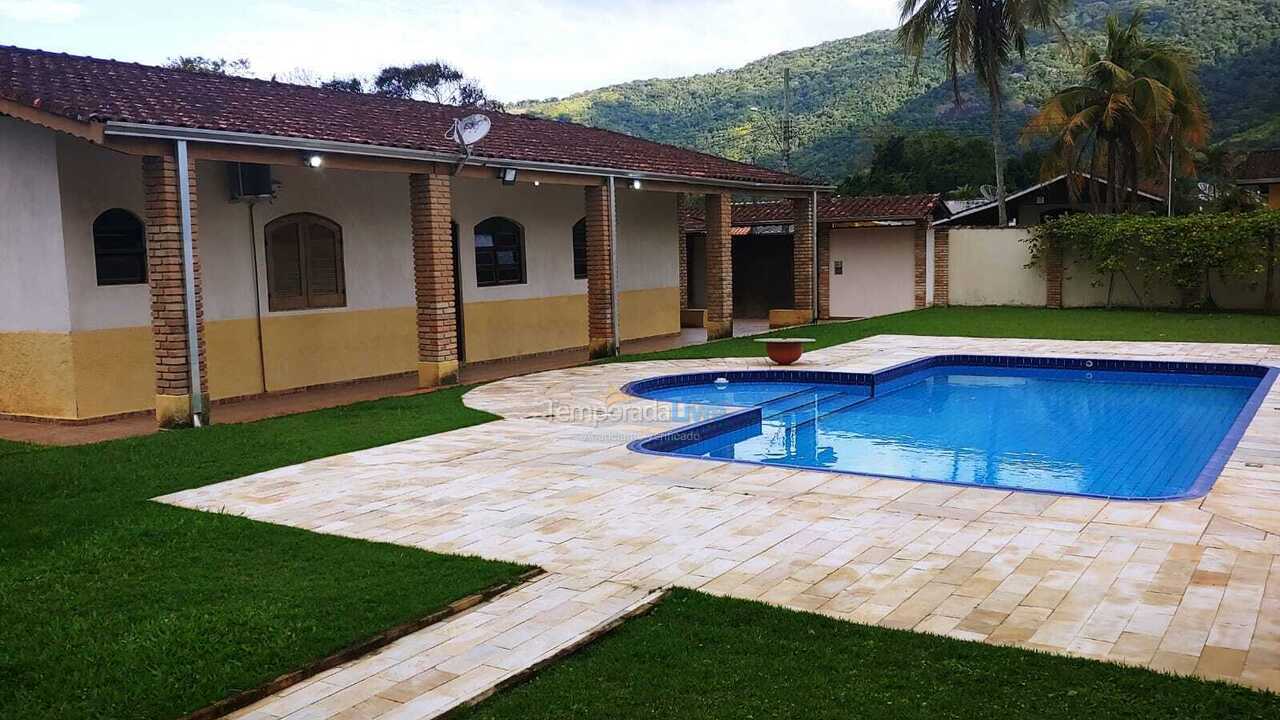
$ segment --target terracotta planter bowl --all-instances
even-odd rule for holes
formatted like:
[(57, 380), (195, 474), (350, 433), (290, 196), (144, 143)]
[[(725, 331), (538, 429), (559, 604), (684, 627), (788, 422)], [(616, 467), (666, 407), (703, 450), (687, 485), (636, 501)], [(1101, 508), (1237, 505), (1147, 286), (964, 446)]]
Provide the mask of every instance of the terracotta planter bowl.
[(794, 363), (802, 356), (804, 343), (815, 342), (813, 338), (763, 338), (755, 341), (765, 344), (768, 357), (776, 364), (785, 366)]

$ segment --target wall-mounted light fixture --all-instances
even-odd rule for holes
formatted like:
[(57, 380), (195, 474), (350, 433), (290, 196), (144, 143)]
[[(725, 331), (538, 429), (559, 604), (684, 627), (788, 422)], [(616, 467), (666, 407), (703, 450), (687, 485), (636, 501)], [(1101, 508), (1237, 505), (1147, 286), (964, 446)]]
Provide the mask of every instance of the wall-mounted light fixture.
[(532, 184), (536, 187), (540, 186), (540, 180), (534, 180)]
[(632, 190), (640, 190), (642, 186), (642, 183), (640, 179), (633, 179), (631, 183)]
[(504, 168), (499, 171), (499, 177), (503, 185), (509, 186), (516, 184), (517, 172), (516, 168)]
[(320, 168), (323, 164), (324, 160), (322, 156), (318, 154), (313, 154), (306, 156), (305, 161), (306, 165), (312, 168)]

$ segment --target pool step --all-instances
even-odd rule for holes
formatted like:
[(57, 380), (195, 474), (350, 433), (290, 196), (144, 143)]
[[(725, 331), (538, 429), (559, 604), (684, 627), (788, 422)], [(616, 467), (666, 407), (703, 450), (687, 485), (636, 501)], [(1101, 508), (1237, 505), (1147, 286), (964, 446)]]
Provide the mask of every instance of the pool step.
[(817, 387), (813, 389), (791, 394), (765, 404), (761, 406), (762, 418), (767, 419), (786, 413), (801, 412), (813, 412), (815, 408), (821, 408), (825, 403), (849, 397), (844, 390)]

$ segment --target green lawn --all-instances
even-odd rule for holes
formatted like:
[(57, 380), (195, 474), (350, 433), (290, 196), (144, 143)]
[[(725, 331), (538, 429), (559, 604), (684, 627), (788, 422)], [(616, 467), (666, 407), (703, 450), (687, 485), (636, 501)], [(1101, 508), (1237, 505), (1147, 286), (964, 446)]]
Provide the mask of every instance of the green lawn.
[[(425, 615), (456, 598), (518, 575), (522, 566), (440, 555), (149, 503), (150, 497), (320, 457), (486, 422), (493, 417), (460, 404), (465, 387), (246, 424), (222, 425), (74, 448), (46, 448), (0, 441), (0, 717), (170, 719), (257, 684), (401, 622)], [(799, 716), (970, 717), (1037, 715), (1045, 717), (1280, 717), (1276, 697), (1126, 668), (861, 626), (745, 603), (678, 591), (652, 615), (630, 623), (603, 642), (469, 712), (472, 717), (751, 717)], [(955, 308), (925, 310), (870, 320), (793, 329), (783, 334), (815, 336), (820, 347), (885, 333), (980, 336), (1280, 343), (1280, 317), (1120, 311)], [(732, 340), (628, 359), (760, 355), (763, 349), (749, 340)]]
[(531, 681), (498, 694), (459, 716), (468, 720), (681, 718), (691, 720), (758, 718), (883, 718), (932, 720), (943, 718), (1028, 718), (1074, 720), (1138, 720), (1280, 718), (1280, 697), (1235, 686), (1160, 674), (1136, 668), (855, 624), (755, 603), (677, 589), (650, 614), (631, 621), (588, 648), (544, 670)]
[[(856, 321), (798, 327), (776, 332), (771, 335), (816, 338), (812, 349), (853, 341), (879, 334), (888, 334), (1098, 340), (1218, 342), (1280, 344), (1280, 315), (1209, 313), (1151, 312), (1129, 310), (1081, 309), (1052, 310), (1035, 308), (994, 307), (955, 308), (921, 310)], [(661, 352), (623, 356), (612, 360), (633, 361), (640, 360), (764, 356), (763, 347), (751, 338), (738, 338)]]
[(465, 408), (459, 400), (466, 387), (424, 395), (396, 398), (248, 424), (222, 425), (73, 448), (39, 448), (12, 443), (0, 443), (0, 672), (0, 718), (173, 718), (260, 683), (388, 628), (425, 615), (460, 597), (514, 577), (526, 568), (471, 558), (443, 556), (392, 545), (349, 540), (230, 516), (185, 510), (149, 502), (146, 498), (302, 461), (485, 422), (493, 416)]

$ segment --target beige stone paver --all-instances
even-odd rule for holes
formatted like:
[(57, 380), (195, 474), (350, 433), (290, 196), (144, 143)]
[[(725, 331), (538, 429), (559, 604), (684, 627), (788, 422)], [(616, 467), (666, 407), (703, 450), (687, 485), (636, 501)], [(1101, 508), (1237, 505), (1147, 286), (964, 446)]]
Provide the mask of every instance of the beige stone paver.
[(495, 685), (583, 640), (597, 631), (656, 598), (653, 591), (590, 577), (551, 574), (535, 579), (469, 611), (405, 637), (373, 653), (293, 685), (229, 716), (232, 720), (346, 720), (350, 719), (407, 720), (435, 717), (492, 689)]
[[(628, 381), (677, 371), (765, 367), (761, 358), (614, 364), (567, 369), (495, 382), (467, 393), (466, 404), (504, 416), (489, 424), (297, 465), (160, 498), (164, 502), (354, 537), (534, 564), (560, 576), (605, 580), (645, 592), (674, 584), (869, 623), (1130, 663), (1280, 690), (1280, 388), (1273, 388), (1212, 491), (1204, 498), (1170, 503), (1116, 502), (649, 455), (628, 451), (626, 443), (691, 421), (684, 408), (630, 397), (618, 390)], [(949, 353), (1045, 355), (1240, 362), (1280, 365), (1280, 347), (1258, 345), (1092, 342), (880, 336), (807, 354), (798, 367), (868, 371), (929, 355)], [(513, 652), (496, 651), (467, 661), (494, 668)], [(373, 682), (349, 693), (353, 699), (375, 687)]]

